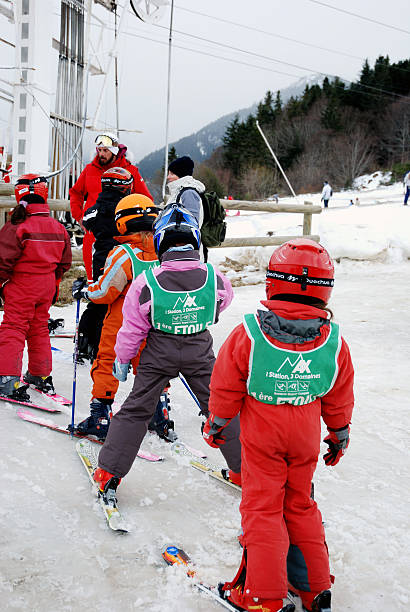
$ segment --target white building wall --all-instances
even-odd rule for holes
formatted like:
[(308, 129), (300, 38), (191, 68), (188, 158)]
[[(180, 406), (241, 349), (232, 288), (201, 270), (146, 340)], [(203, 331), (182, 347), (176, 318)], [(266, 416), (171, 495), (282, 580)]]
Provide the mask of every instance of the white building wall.
[(13, 136), (13, 175), (35, 172), (46, 172), (49, 168), (49, 157), (50, 107), (52, 38), (50, 13), (53, 3), (46, 0), (15, 0), (14, 4), (16, 35), (16, 66), (21, 67), (16, 72), (14, 91)]

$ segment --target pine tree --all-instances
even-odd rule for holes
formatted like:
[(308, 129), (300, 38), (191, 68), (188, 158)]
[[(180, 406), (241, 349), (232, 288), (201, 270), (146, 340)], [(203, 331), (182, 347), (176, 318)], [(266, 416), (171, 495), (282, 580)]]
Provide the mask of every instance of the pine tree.
[(280, 116), (282, 112), (282, 108), (283, 104), (282, 103), (280, 91), (278, 90), (276, 94), (274, 105), (275, 118)]
[(168, 163), (170, 163), (176, 159), (177, 159), (178, 155), (177, 156), (176, 150), (174, 146), (171, 146), (169, 150), (168, 159)]

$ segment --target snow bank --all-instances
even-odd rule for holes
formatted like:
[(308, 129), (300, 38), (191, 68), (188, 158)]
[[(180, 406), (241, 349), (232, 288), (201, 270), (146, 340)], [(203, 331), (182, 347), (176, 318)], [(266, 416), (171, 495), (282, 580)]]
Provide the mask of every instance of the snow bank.
[[(335, 193), (328, 209), (324, 209), (321, 214), (313, 215), (312, 234), (320, 236), (320, 241), (337, 261), (346, 260), (375, 261), (382, 263), (393, 263), (410, 259), (410, 207), (403, 207), (403, 189), (400, 183), (386, 186), (382, 185), (383, 180), (389, 180), (380, 172), (372, 174), (359, 177), (356, 190)], [(263, 281), (268, 261), (274, 247), (223, 248), (210, 250), (210, 261), (220, 267), (235, 285), (246, 284), (253, 284)], [(263, 236), (270, 235), (302, 235), (303, 214), (241, 212), (240, 216), (227, 217), (227, 237)], [(320, 205), (320, 194), (305, 194), (302, 199)], [(280, 203), (293, 203), (295, 199), (281, 198)]]

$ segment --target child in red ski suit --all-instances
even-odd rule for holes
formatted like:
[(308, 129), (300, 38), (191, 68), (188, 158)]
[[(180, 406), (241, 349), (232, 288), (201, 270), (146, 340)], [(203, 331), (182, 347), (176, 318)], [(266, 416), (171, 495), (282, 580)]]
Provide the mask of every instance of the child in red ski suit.
[(223, 445), (224, 427), (240, 412), (242, 455), (242, 495), (241, 510), (244, 548), (241, 565), (235, 578), (221, 587), (224, 596), (240, 610), (289, 611), (295, 609), (292, 603), (282, 608), (289, 587), (301, 597), (305, 610), (330, 611), (330, 576), (328, 555), (320, 511), (310, 495), (312, 479), (320, 450), (321, 416), (330, 434), (324, 440), (330, 446), (324, 458), (327, 465), (336, 465), (349, 444), (349, 427), (353, 406), (353, 369), (348, 348), (326, 307), (332, 290), (334, 270), (332, 261), (324, 248), (311, 240), (297, 239), (284, 244), (273, 252), (267, 274), (266, 288), (267, 300), (261, 303), (269, 309), (245, 315), (244, 322), (235, 328), (219, 351), (211, 379), (210, 414), (204, 428), (204, 437), (211, 446)]
[(70, 239), (63, 225), (50, 216), (47, 201), (47, 182), (45, 178), (34, 174), (21, 176), (16, 185), (15, 194), (18, 205), (14, 209), (10, 219), (0, 231), (0, 281), (1, 291), (4, 301), (4, 316), (0, 328), (0, 394), (18, 399), (30, 399), (22, 386), (19, 390), (24, 345), (27, 340), (28, 354), (28, 371), (25, 376), (26, 381), (48, 391), (54, 391), (51, 378), (52, 360), (48, 326), (49, 308), (58, 295), (58, 286), (63, 275), (71, 267), (71, 252)]

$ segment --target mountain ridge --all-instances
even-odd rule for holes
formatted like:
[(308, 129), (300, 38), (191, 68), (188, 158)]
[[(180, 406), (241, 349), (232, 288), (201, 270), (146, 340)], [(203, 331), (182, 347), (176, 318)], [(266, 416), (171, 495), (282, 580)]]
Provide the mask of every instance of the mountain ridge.
[[(227, 127), (238, 114), (240, 121), (245, 119), (251, 114), (255, 114), (260, 100), (248, 107), (231, 112), (211, 122), (196, 132), (171, 143), (170, 147), (175, 147), (178, 156), (185, 155), (189, 155), (195, 162), (200, 163), (204, 161), (210, 157), (214, 150), (223, 144), (222, 139)], [(143, 176), (147, 179), (151, 179), (156, 171), (163, 167), (164, 157), (164, 146), (142, 158), (138, 164), (137, 164)], [(316, 83), (320, 83), (325, 79), (323, 75), (313, 74), (306, 77), (302, 77), (297, 81), (286, 88), (280, 90), (282, 102), (285, 103), (292, 97), (300, 95), (307, 85), (311, 85)]]

